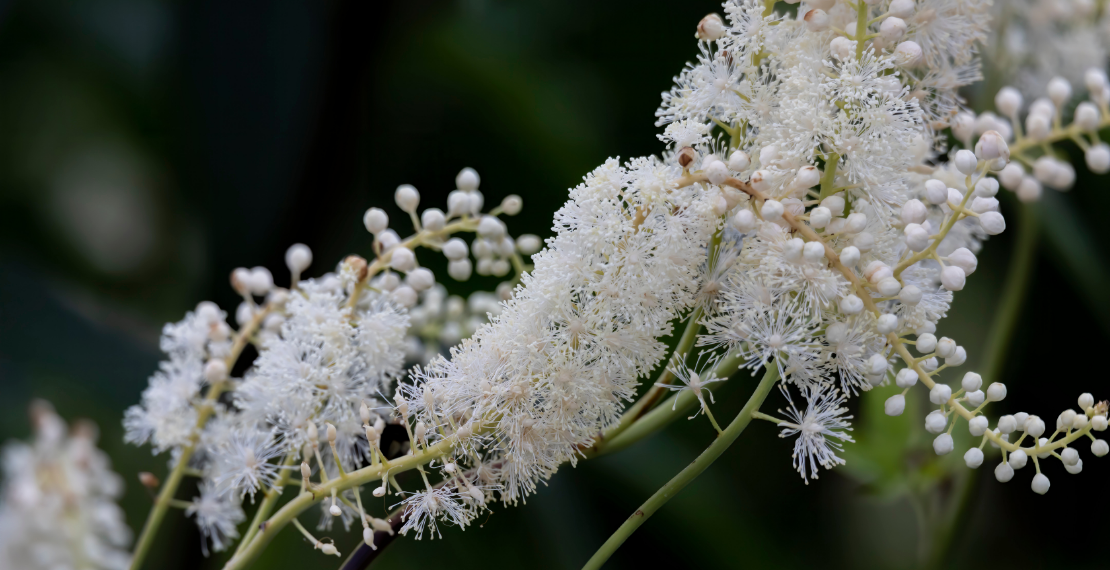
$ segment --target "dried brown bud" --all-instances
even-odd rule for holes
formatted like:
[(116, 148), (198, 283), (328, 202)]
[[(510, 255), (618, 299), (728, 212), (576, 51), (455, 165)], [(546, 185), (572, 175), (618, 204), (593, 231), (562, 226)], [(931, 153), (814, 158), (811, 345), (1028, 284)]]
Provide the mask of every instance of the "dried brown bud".
[(677, 154), (677, 159), (680, 166), (685, 169), (691, 165), (697, 157), (696, 151), (691, 147), (683, 147)]
[(140, 483), (145, 487), (153, 491), (157, 489), (160, 485), (159, 479), (153, 474), (149, 472), (140, 472), (138, 476)]
[(356, 255), (349, 255), (344, 261), (344, 263), (349, 265), (353, 270), (357, 276), (358, 281), (362, 282), (366, 278), (368, 270), (368, 265), (366, 260), (360, 256)]

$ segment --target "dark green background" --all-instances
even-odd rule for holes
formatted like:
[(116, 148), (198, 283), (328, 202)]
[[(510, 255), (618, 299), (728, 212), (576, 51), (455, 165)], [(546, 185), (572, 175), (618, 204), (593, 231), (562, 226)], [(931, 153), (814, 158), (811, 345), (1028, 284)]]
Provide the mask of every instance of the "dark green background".
[[(350, 252), (366, 254), (371, 240), (361, 226), (361, 211), (372, 205), (385, 207), (400, 221), (391, 193), (399, 183), (412, 183), (423, 192), (422, 206), (442, 206), (461, 166), (477, 168), (489, 205), (511, 192), (524, 196), (525, 213), (508, 221), (510, 232), (548, 235), (552, 213), (584, 174), (610, 156), (628, 157), (661, 151), (653, 116), (661, 92), (696, 50), (692, 32), (699, 17), (718, 8), (712, 1), (288, 1), (0, 0), (0, 439), (27, 437), (26, 404), (31, 397), (49, 397), (65, 417), (93, 417), (102, 427), (102, 443), (129, 484), (124, 503), (131, 526), (138, 530), (151, 501), (134, 479), (140, 469), (165, 473), (165, 459), (122, 444), (120, 419), (158, 363), (157, 332), (204, 298), (235, 307), (226, 276), (234, 266), (267, 265), (284, 285), (283, 251), (296, 240), (313, 247), (318, 274)], [(960, 481), (927, 453), (929, 439), (913, 415), (889, 419), (872, 415), (855, 432), (861, 440), (909, 439), (852, 463), (888, 465), (886, 476), (859, 469), (836, 471), (805, 487), (790, 465), (790, 443), (778, 439), (774, 427), (758, 421), (721, 460), (641, 528), (612, 560), (609, 567), (916, 567), (919, 559), (918, 526), (906, 493), (941, 504)], [(638, 504), (694, 457), (712, 436), (704, 421), (686, 422), (617, 455), (565, 468), (522, 507), (502, 508), (467, 531), (449, 530), (442, 541), (397, 540), (380, 560), (380, 568), (577, 568)], [(1106, 294), (1106, 256), (1094, 246), (1107, 183), (1079, 166), (1079, 185), (1068, 195), (1049, 193), (1037, 209), (1046, 226), (1035, 276), (1003, 376), (1011, 395), (1000, 409), (1038, 413), (1050, 421), (1084, 390), (1104, 399), (1110, 298)], [(1085, 473), (1070, 477), (1056, 461), (1048, 465), (1053, 490), (1044, 498), (1029, 491), (1030, 467), (1005, 486), (995, 482), (986, 467), (956, 531), (949, 562), (958, 567), (1103, 567), (1107, 466), (1081, 446)], [(107, 150), (118, 170), (83, 170), (81, 180), (127, 181), (150, 234), (148, 253), (126, 269), (107, 271), (84, 255), (81, 240), (58, 215), (60, 176), (78, 157)], [(940, 329), (969, 348), (971, 368), (981, 351), (1011, 248), (1012, 231), (989, 242), (976, 273)], [(223, 558), (203, 559), (196, 529), (175, 513), (163, 528), (149, 568), (217, 568)], [(335, 568), (290, 529), (269, 550), (259, 568)], [(718, 417), (734, 415), (752, 382), (741, 378), (718, 392)], [(444, 276), (442, 259), (425, 252), (420, 259)], [(345, 555), (358, 535), (333, 533)], [(493, 288), (497, 280), (475, 279), (458, 289)]]

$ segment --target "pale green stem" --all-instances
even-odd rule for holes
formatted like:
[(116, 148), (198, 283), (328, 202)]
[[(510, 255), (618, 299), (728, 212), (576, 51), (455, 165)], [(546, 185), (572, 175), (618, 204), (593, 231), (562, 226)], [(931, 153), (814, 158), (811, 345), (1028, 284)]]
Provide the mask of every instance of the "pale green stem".
[(584, 566), (582, 570), (595, 570), (600, 568), (629, 536), (671, 498), (683, 489), (723, 454), (744, 430), (753, 418), (753, 412), (758, 410), (779, 378), (777, 366), (769, 366), (764, 376), (744, 407), (733, 421), (702, 454), (645, 502), (602, 546)]

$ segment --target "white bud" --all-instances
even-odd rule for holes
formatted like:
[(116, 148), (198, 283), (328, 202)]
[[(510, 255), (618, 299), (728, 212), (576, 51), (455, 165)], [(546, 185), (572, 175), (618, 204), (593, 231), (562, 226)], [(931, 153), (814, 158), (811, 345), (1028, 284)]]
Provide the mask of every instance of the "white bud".
[(925, 428), (929, 433), (938, 434), (943, 432), (947, 426), (947, 419), (943, 412), (939, 410), (934, 410), (927, 415), (925, 421)]
[(1009, 86), (1004, 87), (996, 94), (995, 101), (996, 108), (1006, 117), (1014, 117), (1021, 109), (1023, 102), (1023, 98), (1020, 92), (1016, 89)]
[(981, 214), (978, 219), (981, 226), (988, 235), (997, 235), (1005, 231), (1006, 225), (1004, 216), (1001, 213), (992, 211)]
[(880, 26), (879, 34), (886, 42), (893, 42), (898, 40), (905, 34), (907, 27), (905, 21), (900, 18), (891, 16), (884, 20)]
[(408, 184), (404, 184), (397, 187), (394, 197), (396, 203), (401, 210), (410, 213), (415, 212), (419, 204), (420, 198), (419, 191), (413, 186)]
[(513, 216), (517, 215), (522, 211), (523, 201), (520, 196), (514, 194), (505, 197), (501, 203), (501, 209), (506, 215)]
[(338, 505), (333, 503), (329, 509), (330, 514), (334, 517), (338, 517), (342, 515), (342, 511)]
[(937, 357), (930, 357), (924, 361), (921, 365), (925, 371), (929, 372), (933, 372), (939, 367), (939, 363)]
[(471, 260), (464, 258), (462, 259), (453, 260), (448, 263), (448, 275), (457, 281), (465, 281), (469, 279), (473, 270)]
[(386, 488), (383, 480), (383, 485), (374, 489), (372, 492), (372, 495), (379, 498), (384, 496), (386, 492)]
[(940, 405), (948, 402), (952, 395), (952, 388), (946, 384), (937, 383), (930, 391), (930, 401), (935, 404)]
[(317, 543), (316, 548), (320, 550), (323, 554), (328, 555), (341, 556), (340, 552), (337, 549), (332, 543)]
[(729, 157), (728, 162), (728, 168), (733, 171), (740, 172), (746, 170), (750, 164), (750, 158), (747, 153), (736, 149)]
[(964, 175), (969, 176), (975, 172), (978, 165), (978, 160), (976, 157), (974, 152), (965, 149), (957, 151), (954, 160), (955, 167)]
[(721, 185), (729, 178), (729, 171), (726, 165), (722, 162), (718, 160), (715, 160), (705, 168), (705, 175), (712, 184)]
[(366, 228), (371, 234), (377, 235), (385, 230), (388, 226), (388, 216), (384, 210), (375, 207), (367, 210), (364, 215), (363, 221)]
[(945, 364), (949, 366), (959, 366), (966, 362), (967, 354), (963, 346), (957, 346), (954, 352), (951, 356), (945, 358)]
[(986, 398), (986, 394), (981, 390), (975, 390), (967, 393), (967, 398), (969, 403), (974, 407), (978, 407), (984, 402)]
[(1001, 433), (1006, 434), (1014, 432), (1017, 428), (1017, 423), (1016, 418), (1012, 415), (1006, 415), (999, 418), (998, 423), (998, 428)]
[(1014, 476), (1014, 470), (1008, 463), (1002, 462), (996, 467), (994, 471), (996, 479), (1000, 482), (1003, 483), (1009, 482)]
[(523, 234), (516, 239), (516, 248), (522, 254), (528, 256), (535, 254), (542, 248), (542, 241), (538, 236), (531, 234)]
[[(876, 284), (878, 292), (884, 297), (893, 297), (899, 294), (901, 290), (901, 283), (895, 277), (885, 277)], [(891, 331), (884, 331), (887, 332), (893, 332), (893, 328)]]
[(787, 260), (796, 262), (801, 260), (805, 243), (804, 241), (799, 238), (794, 238), (787, 240), (783, 247), (783, 255)]
[(459, 260), (467, 258), (469, 253), (469, 249), (466, 242), (459, 238), (455, 237), (448, 240), (443, 246), (442, 251), (447, 259), (453, 261)]
[(937, 455), (945, 455), (954, 450), (954, 442), (952, 436), (946, 433), (942, 433), (935, 438), (933, 442), (933, 446), (934, 450)]
[(812, 241), (805, 244), (803, 248), (803, 256), (806, 261), (813, 262), (819, 262), (823, 260), (825, 256), (825, 250), (824, 245), (820, 242)]
[(859, 249), (853, 246), (849, 246), (840, 251), (839, 258), (841, 263), (848, 267), (853, 267), (857, 265), (860, 259), (861, 254)]
[(994, 197), (997, 193), (999, 188), (999, 183), (997, 179), (990, 177), (984, 177), (975, 184), (975, 196), (986, 198)]
[(1034, 492), (1042, 495), (1046, 494), (1050, 488), (1050, 481), (1043, 473), (1039, 473), (1032, 479), (1031, 487)]
[(380, 246), (382, 251), (388, 251), (400, 244), (400, 238), (392, 229), (387, 229), (376, 235), (375, 239)]
[(1047, 115), (1040, 113), (1031, 113), (1026, 118), (1025, 124), (1027, 135), (1034, 140), (1041, 140), (1047, 137), (1051, 129), (1051, 115)]
[(966, 275), (962, 268), (951, 265), (943, 269), (940, 276), (942, 285), (948, 290), (953, 292), (962, 290), (966, 283)]
[(889, 364), (885, 357), (880, 353), (876, 353), (869, 358), (867, 362), (868, 370), (869, 374), (873, 376), (877, 376), (885, 374), (889, 366)]
[(224, 380), (228, 378), (228, 368), (224, 360), (216, 358), (208, 361), (204, 367), (204, 377), (206, 382), (211, 385)]
[(1016, 192), (1019, 199), (1024, 202), (1033, 202), (1040, 199), (1043, 189), (1042, 185), (1034, 177), (1026, 175), (1023, 179)]
[(961, 112), (956, 115), (952, 122), (952, 131), (959, 140), (964, 141), (968, 144), (975, 130), (976, 124), (976, 118), (973, 112)]
[(908, 305), (915, 305), (921, 301), (923, 297), (923, 292), (916, 285), (907, 285), (900, 290), (899, 297), (900, 301)]
[(919, 353), (924, 354), (930, 353), (937, 349), (938, 343), (936, 336), (930, 333), (917, 335), (915, 347)]
[(1085, 160), (1088, 167), (1093, 173), (1100, 174), (1105, 174), (1110, 171), (1110, 146), (1105, 143), (1099, 143), (1088, 148), (1085, 152)]
[(926, 249), (931, 242), (929, 232), (917, 223), (908, 223), (903, 230), (904, 238), (908, 248), (915, 252), (920, 252)]
[(919, 378), (918, 374), (913, 370), (909, 368), (903, 368), (896, 376), (896, 385), (901, 388), (907, 388), (916, 385)]
[(979, 437), (983, 435), (988, 428), (988, 419), (983, 416), (976, 416), (969, 421), (969, 432), (972, 436)]
[(506, 228), (503, 222), (494, 216), (485, 215), (481, 219), (477, 231), (480, 236), (495, 240), (498, 240), (506, 234)]
[(290, 246), (287, 250), (285, 256), (285, 262), (291, 273), (298, 275), (308, 268), (312, 261), (312, 253), (309, 247), (300, 243)]
[(1089, 101), (1084, 101), (1077, 106), (1074, 116), (1074, 122), (1080, 129), (1093, 132), (1098, 130), (1100, 125), (1100, 115), (1098, 107)]
[(1009, 454), (1007, 463), (1016, 470), (1019, 470), (1026, 466), (1028, 461), (1028, 455), (1023, 451), (1019, 449)]
[(794, 179), (793, 184), (794, 188), (811, 188), (820, 182), (822, 172), (810, 164), (799, 169)]
[(1104, 89), (1107, 83), (1107, 75), (1103, 70), (1096, 67), (1094, 67), (1087, 70), (1084, 77), (1086, 86), (1091, 93), (1097, 93)]
[(699, 39), (709, 41), (717, 40), (725, 35), (726, 29), (725, 25), (721, 17), (717, 14), (711, 13), (700, 20), (697, 26), (697, 30), (695, 36)]
[(975, 154), (978, 159), (986, 161), (1002, 160), (1004, 164), (1008, 162), (1010, 158), (1010, 152), (1006, 141), (1001, 134), (992, 129), (983, 133), (980, 138), (975, 147)]
[(858, 233), (864, 230), (867, 225), (867, 215), (861, 212), (851, 213), (846, 219), (847, 223), (845, 230), (844, 228), (844, 233)]
[(764, 219), (772, 222), (782, 218), (782, 216), (785, 210), (782, 204), (778, 201), (772, 199), (768, 199), (763, 204), (761, 210), (761, 214)]
[(904, 412), (905, 406), (905, 400), (904, 396), (900, 394), (897, 394), (892, 396), (885, 401), (884, 408), (886, 415), (891, 416), (899, 416)]
[(1083, 463), (1082, 459), (1080, 459), (1076, 464), (1071, 466), (1065, 465), (1066, 471), (1070, 474), (1078, 474), (1082, 471)]
[(456, 177), (456, 188), (466, 191), (475, 190), (479, 187), (480, 182), (480, 178), (477, 172), (473, 168), (467, 167), (462, 169)]
[(1047, 93), (1057, 107), (1062, 107), (1072, 95), (1072, 88), (1070, 82), (1061, 77), (1055, 77), (1047, 84)]
[(730, 218), (730, 222), (736, 230), (742, 233), (747, 233), (753, 231), (758, 225), (757, 219), (751, 211), (747, 209), (743, 209), (738, 211), (735, 215)]
[(844, 210), (846, 203), (843, 197), (838, 195), (833, 195), (821, 200), (820, 205), (829, 209), (833, 217), (839, 217), (843, 215)]
[(1044, 434), (1046, 427), (1044, 421), (1035, 416), (1031, 416), (1025, 423), (1025, 432), (1034, 437), (1039, 437)]
[(974, 372), (966, 372), (961, 382), (961, 387), (967, 392), (979, 390), (982, 385), (982, 376)]
[(1107, 455), (1107, 453), (1110, 453), (1110, 447), (1105, 440), (1101, 439), (1097, 439), (1092, 443), (1091, 448), (1092, 453), (1098, 457), (1102, 457)]
[(1015, 162), (1011, 162), (998, 174), (999, 180), (1002, 186), (1012, 191), (1016, 191), (1020, 185), (1025, 175), (1025, 171), (1021, 164)]
[(306, 435), (308, 439), (309, 443), (317, 443), (319, 438), (318, 431), (317, 427), (314, 422), (308, 422), (306, 428)]
[(830, 20), (828, 15), (824, 10), (818, 9), (813, 9), (808, 11), (804, 17), (805, 24), (808, 31), (816, 33), (826, 31), (829, 27)]
[(1109, 424), (1106, 415), (1096, 415), (1091, 418), (1090, 421), (1092, 429), (1096, 431), (1105, 431), (1110, 423)]
[(922, 49), (919, 44), (913, 41), (906, 41), (899, 44), (894, 51), (894, 59), (900, 66), (911, 67), (915, 66), (922, 61)]
[(812, 227), (820, 229), (826, 227), (832, 218), (830, 210), (827, 207), (819, 206), (810, 211), (809, 216), (809, 222)]
[(1079, 396), (1078, 400), (1078, 404), (1081, 411), (1085, 411), (1093, 406), (1095, 401), (1093, 395), (1089, 393), (1084, 393)]
[(948, 189), (944, 182), (935, 179), (931, 179), (925, 182), (925, 194), (926, 200), (935, 205), (940, 205), (946, 203), (948, 199)]
[(435, 284), (434, 274), (429, 270), (425, 268), (416, 268), (409, 272), (406, 278), (406, 283), (416, 291), (423, 291), (428, 289)]
[(972, 447), (964, 455), (965, 464), (972, 469), (976, 469), (982, 465), (984, 458), (982, 450)]
[(862, 311), (864, 307), (863, 301), (860, 298), (853, 294), (849, 294), (841, 299), (839, 303), (839, 307), (842, 313), (846, 315), (851, 315), (856, 314)]
[(915, 199), (911, 199), (902, 206), (901, 213), (901, 218), (904, 224), (920, 224), (925, 221), (927, 214), (927, 207), (919, 200)]
[(951, 264), (961, 268), (967, 276), (974, 273), (977, 268), (977, 258), (971, 251), (966, 248), (962, 247), (957, 249), (948, 256), (948, 260)]
[(1078, 413), (1071, 424), (1071, 428), (1077, 430), (1082, 429), (1086, 427), (1089, 421), (1088, 417), (1083, 413)]
[(892, 0), (888, 8), (888, 13), (893, 16), (904, 19), (914, 14), (916, 6), (914, 0)]
[(1079, 455), (1077, 450), (1070, 447), (1065, 447), (1060, 453), (1061, 459), (1064, 464), (1070, 466), (1076, 465), (1079, 460)]
[(954, 340), (947, 337), (942, 337), (938, 342), (937, 340), (936, 349), (937, 355), (941, 358), (948, 358), (954, 355), (956, 351), (957, 345)]
[(413, 270), (416, 266), (416, 259), (413, 251), (405, 247), (398, 247), (392, 251), (390, 258), (390, 267), (398, 271), (407, 272)]
[(831, 41), (830, 46), (831, 54), (836, 58), (842, 60), (850, 59), (855, 49), (855, 42), (843, 36), (838, 36)]
[(397, 287), (390, 294), (393, 301), (406, 308), (412, 308), (418, 303), (418, 294), (413, 288), (407, 285)]

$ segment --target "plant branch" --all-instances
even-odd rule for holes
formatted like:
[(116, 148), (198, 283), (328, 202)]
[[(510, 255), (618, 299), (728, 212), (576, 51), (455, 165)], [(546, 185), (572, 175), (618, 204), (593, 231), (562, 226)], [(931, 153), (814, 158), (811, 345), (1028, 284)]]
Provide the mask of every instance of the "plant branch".
[(758, 410), (779, 378), (777, 366), (768, 366), (762, 379), (744, 407), (732, 422), (703, 453), (651, 497), (612, 535), (583, 567), (583, 570), (595, 570), (600, 568), (629, 536), (671, 498), (683, 489), (725, 452), (753, 419), (753, 412)]

